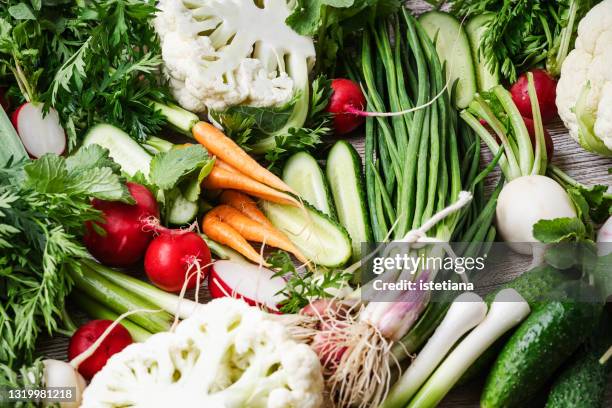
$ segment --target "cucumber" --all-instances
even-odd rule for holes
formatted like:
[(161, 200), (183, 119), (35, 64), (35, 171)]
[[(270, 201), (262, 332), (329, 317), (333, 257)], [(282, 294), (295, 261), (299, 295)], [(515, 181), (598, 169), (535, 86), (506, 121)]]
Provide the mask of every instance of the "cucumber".
[(97, 144), (109, 150), (109, 154), (112, 159), (121, 166), (122, 171), (130, 176), (134, 176), (137, 172), (141, 172), (143, 175), (148, 176), (152, 157), (149, 153), (127, 134), (122, 130), (114, 126), (107, 124), (98, 124), (89, 130), (84, 139), (83, 145)]
[(446, 64), (447, 81), (449, 80), (449, 90), (452, 89), (454, 82), (458, 80), (454, 103), (460, 109), (466, 108), (472, 100), (477, 91), (477, 84), (474, 63), (468, 36), (458, 20), (453, 16), (447, 13), (438, 11), (430, 11), (420, 16), (419, 21), (426, 32), (435, 44), (441, 62)]
[(170, 224), (177, 225), (184, 225), (194, 220), (198, 214), (199, 206), (197, 202), (187, 200), (180, 192), (171, 203), (169, 207), (170, 208), (167, 214), (167, 220)]
[[(538, 302), (542, 297), (558, 288), (562, 284), (567, 281), (567, 277), (561, 272), (549, 266), (541, 266), (528, 271), (515, 279), (505, 284), (485, 297), (485, 301), (490, 305), (497, 293), (501, 290), (507, 288), (514, 288), (528, 302), (532, 310), (538, 306)], [(464, 374), (458, 383), (460, 385), (467, 383), (486, 371), (491, 366), (503, 347), (511, 337), (509, 333), (498, 340), (481, 355)]]
[(597, 329), (592, 335), (590, 340), (569, 365), (565, 367), (554, 383), (548, 396), (546, 408), (603, 408), (607, 383), (612, 365), (609, 360), (601, 365), (600, 360), (612, 343), (612, 316), (604, 313)]
[(298, 152), (290, 157), (287, 161), (283, 169), (282, 180), (298, 193), (310, 204), (320, 211), (335, 219), (336, 218), (334, 209), (330, 194), (329, 187), (323, 173), (316, 160), (309, 154), (305, 152)]
[(181, 107), (171, 103), (166, 105), (157, 102), (153, 102), (153, 108), (161, 113), (170, 125), (176, 130), (188, 136), (192, 136), (191, 129), (199, 121), (199, 117), (195, 114), (186, 110)]
[(603, 408), (608, 373), (606, 367), (598, 362), (601, 354), (596, 354), (592, 351), (584, 351), (578, 355), (576, 360), (565, 370), (561, 374), (553, 386), (547, 400), (546, 408)]
[(495, 17), (493, 13), (480, 14), (469, 20), (466, 26), (466, 32), (471, 45), (472, 57), (475, 65), (475, 69), (478, 91), (487, 91), (496, 85), (500, 84), (499, 70), (488, 67), (485, 59), (480, 49), (480, 45), (482, 37), (486, 29), (486, 25)]
[(481, 408), (493, 408), (523, 406), (547, 381), (566, 359), (574, 353), (595, 328), (602, 310), (602, 305), (567, 301), (551, 301), (539, 305), (514, 333), (497, 358), (488, 376), (481, 399)]
[(298, 249), (308, 258), (317, 264), (328, 267), (339, 267), (345, 264), (351, 257), (351, 241), (345, 229), (329, 217), (304, 201), (304, 208), (300, 208), (263, 201), (261, 201), (260, 205), (264, 213), (276, 228), (285, 233)]
[(369, 214), (366, 205), (361, 168), (361, 160), (355, 148), (346, 141), (338, 141), (331, 149), (327, 158), (326, 173), (331, 189), (336, 209), (340, 223), (348, 232), (352, 242), (353, 262), (361, 258), (361, 244), (367, 242), (372, 242), (373, 236), (369, 219)]

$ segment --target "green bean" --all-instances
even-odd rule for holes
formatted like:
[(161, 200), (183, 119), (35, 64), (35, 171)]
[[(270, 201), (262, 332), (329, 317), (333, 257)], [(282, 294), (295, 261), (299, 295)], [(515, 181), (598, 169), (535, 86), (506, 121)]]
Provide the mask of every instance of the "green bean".
[(390, 225), (394, 223), (396, 219), (396, 215), (391, 199), (388, 194), (384, 187), (384, 183), (379, 173), (373, 164), (370, 161), (370, 166), (372, 166), (372, 170), (374, 174), (376, 182), (380, 191), (382, 197), (382, 201), (386, 215), (386, 219), (389, 219)]
[[(374, 155), (376, 140), (374, 118), (368, 117), (365, 124), (365, 170), (366, 192), (368, 203), (373, 203), (375, 199), (375, 184), (374, 175), (371, 167), (366, 164), (370, 161), (374, 162)], [(372, 205), (368, 205), (369, 213), (370, 213), (371, 227), (376, 241), (380, 241), (381, 239), (378, 228), (378, 219), (374, 208)]]

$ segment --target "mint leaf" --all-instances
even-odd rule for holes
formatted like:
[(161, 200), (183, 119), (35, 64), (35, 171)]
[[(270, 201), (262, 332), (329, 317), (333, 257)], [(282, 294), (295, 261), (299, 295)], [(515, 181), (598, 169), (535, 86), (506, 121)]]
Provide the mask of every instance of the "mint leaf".
[(93, 168), (108, 167), (117, 173), (121, 173), (121, 167), (109, 155), (109, 150), (96, 144), (92, 144), (81, 148), (71, 156), (66, 159), (66, 164), (68, 171), (73, 172), (82, 171)]
[(166, 190), (173, 188), (186, 176), (192, 173), (196, 170), (204, 166), (211, 160), (205, 148), (200, 145), (193, 145), (183, 148), (175, 149), (165, 152), (157, 154), (152, 160), (150, 166), (150, 182), (161, 189)]
[(553, 243), (566, 242), (570, 240), (574, 240), (578, 241), (584, 239), (587, 232), (584, 223), (578, 218), (558, 218), (551, 220), (539, 220), (533, 227), (533, 236), (539, 241), (545, 243)]
[(25, 182), (26, 186), (40, 193), (60, 193), (65, 191), (66, 187), (65, 182), (68, 176), (68, 172), (65, 161), (63, 158), (54, 154), (45, 154), (37, 160), (30, 162), (24, 166), (24, 170), (27, 176), (27, 178)]

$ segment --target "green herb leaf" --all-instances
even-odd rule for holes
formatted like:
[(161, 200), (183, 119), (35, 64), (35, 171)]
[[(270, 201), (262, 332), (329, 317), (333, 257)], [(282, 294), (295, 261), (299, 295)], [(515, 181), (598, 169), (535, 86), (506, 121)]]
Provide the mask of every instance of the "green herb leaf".
[(173, 149), (167, 152), (160, 153), (151, 160), (150, 175), (151, 183), (156, 185), (160, 188), (166, 190), (175, 187), (181, 179), (206, 165), (211, 161), (205, 148), (200, 145), (194, 145), (183, 148), (179, 148)]
[(559, 218), (551, 220), (539, 220), (533, 227), (533, 236), (539, 241), (545, 243), (555, 243), (566, 242), (570, 240), (581, 240), (585, 238), (587, 231), (583, 222), (578, 218)]
[(19, 3), (8, 8), (8, 11), (11, 16), (17, 20), (35, 20), (36, 17), (28, 5), (24, 3)]

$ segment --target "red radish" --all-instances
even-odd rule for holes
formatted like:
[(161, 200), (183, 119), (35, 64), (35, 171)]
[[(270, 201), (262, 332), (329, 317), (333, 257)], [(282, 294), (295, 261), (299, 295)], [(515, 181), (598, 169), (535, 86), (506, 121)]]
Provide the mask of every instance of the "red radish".
[(59, 116), (56, 110), (52, 108), (45, 114), (43, 111), (43, 105), (39, 103), (27, 102), (14, 111), (12, 118), (13, 124), (27, 152), (34, 158), (38, 158), (48, 153), (62, 154), (66, 147), (66, 138), (64, 130), (60, 123)]
[(122, 267), (130, 266), (142, 258), (153, 236), (153, 232), (144, 229), (144, 222), (147, 218), (154, 217), (159, 218), (159, 212), (157, 203), (151, 192), (145, 187), (139, 184), (128, 182), (127, 186), (136, 203), (130, 204), (93, 199), (92, 206), (101, 211), (105, 221), (96, 223), (96, 226), (105, 231), (105, 235), (101, 235), (91, 223), (86, 223), (86, 233), (84, 237), (84, 242), (90, 253), (104, 265)]
[[(554, 154), (554, 143), (548, 131), (544, 128), (544, 135), (546, 147), (547, 157), (548, 161), (550, 161)], [(525, 117), (523, 119), (527, 128), (532, 144), (535, 148), (536, 137), (535, 136), (535, 129), (533, 120)]]
[(238, 299), (242, 299), (251, 306), (255, 306), (264, 307), (273, 311), (277, 311), (279, 303), (283, 300), (283, 296), (279, 293), (285, 288), (286, 282), (283, 278), (276, 276), (274, 272), (266, 268), (251, 264), (243, 263), (225, 260), (215, 262), (211, 270), (208, 287), (213, 298), (228, 297), (233, 297)]
[[(557, 113), (556, 100), (556, 91), (557, 81), (545, 71), (540, 69), (532, 70), (537, 98), (539, 103), (543, 123), (546, 124), (556, 117)], [(513, 100), (520, 112), (522, 116), (527, 118), (532, 119), (532, 109), (528, 91), (528, 80), (525, 72), (519, 78), (516, 83), (512, 86), (510, 90)]]
[(357, 112), (362, 111), (366, 105), (366, 100), (359, 86), (351, 80), (342, 78), (338, 78), (333, 80), (331, 84), (333, 91), (327, 111), (333, 114), (333, 122), (336, 133), (341, 135), (348, 134), (363, 124), (365, 120), (364, 117)]
[(170, 230), (156, 237), (149, 246), (145, 254), (144, 265), (146, 274), (153, 284), (162, 289), (169, 292), (179, 292), (184, 287), (187, 276), (191, 276), (186, 288), (191, 290), (196, 286), (199, 274), (201, 283), (207, 275), (211, 261), (211, 253), (206, 243), (198, 234), (188, 231)]
[[(79, 364), (78, 369), (79, 373), (87, 380), (91, 379), (95, 374), (103, 368), (110, 357), (119, 352), (129, 345), (133, 343), (132, 337), (127, 330), (122, 325), (118, 324), (111, 330), (109, 335), (102, 342), (92, 355)], [(68, 356), (71, 361), (82, 353), (89, 349), (113, 322), (110, 320), (93, 320), (80, 327), (73, 335), (70, 340), (68, 351)]]

